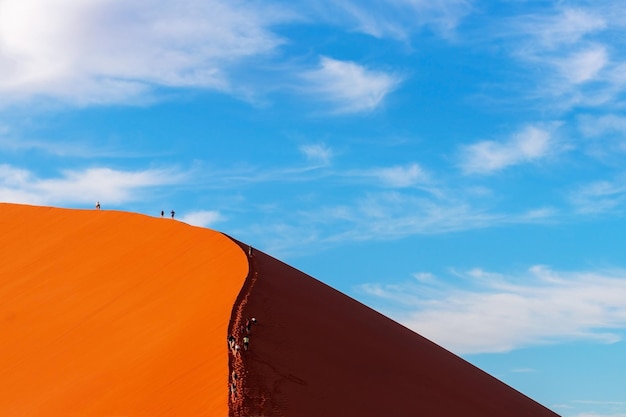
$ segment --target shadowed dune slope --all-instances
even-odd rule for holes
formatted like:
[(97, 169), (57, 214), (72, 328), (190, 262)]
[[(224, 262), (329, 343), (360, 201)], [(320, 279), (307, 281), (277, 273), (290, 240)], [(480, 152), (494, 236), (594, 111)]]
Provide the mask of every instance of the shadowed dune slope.
[(255, 251), (251, 261), (251, 281), (246, 284), (247, 299), (242, 309), (242, 316), (257, 318), (258, 325), (252, 326), (249, 351), (242, 353), (242, 374), (244, 378), (244, 398), (232, 412), (230, 416), (315, 417), (408, 417), (419, 416), (442, 417), (556, 417), (556, 414), (453, 354), (404, 327), (318, 281), (259, 251)]
[(0, 205), (0, 416), (23, 417), (224, 417), (228, 415), (228, 353), (225, 340), (233, 305), (248, 273), (246, 254), (232, 240), (217, 232), (189, 226), (177, 221), (114, 211), (74, 210), (6, 204)]

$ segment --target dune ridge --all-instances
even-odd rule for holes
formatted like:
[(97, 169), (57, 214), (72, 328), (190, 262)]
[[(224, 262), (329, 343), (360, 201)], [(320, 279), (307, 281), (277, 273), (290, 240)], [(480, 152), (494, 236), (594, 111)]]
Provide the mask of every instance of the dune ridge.
[(252, 399), (249, 385), (251, 380), (248, 370), (246, 359), (248, 353), (242, 338), (251, 336), (251, 317), (245, 313), (250, 296), (258, 278), (258, 272), (256, 271), (252, 247), (232, 239), (248, 253), (249, 272), (233, 307), (233, 312), (229, 326), (229, 339), (232, 335), (236, 349), (229, 345), (229, 363), (231, 391), (229, 416), (248, 416), (253, 415), (251, 410), (250, 403), (259, 404), (262, 410), (271, 409), (272, 415), (281, 416), (281, 409), (265, 404), (273, 398), (262, 391)]
[(244, 252), (225, 235), (211, 230), (192, 227), (177, 221), (115, 211), (77, 210), (17, 205), (2, 203), (0, 207), (0, 254), (0, 416), (99, 417), (225, 417), (229, 414), (228, 381), (228, 353), (225, 342), (233, 306), (248, 273), (248, 263)]

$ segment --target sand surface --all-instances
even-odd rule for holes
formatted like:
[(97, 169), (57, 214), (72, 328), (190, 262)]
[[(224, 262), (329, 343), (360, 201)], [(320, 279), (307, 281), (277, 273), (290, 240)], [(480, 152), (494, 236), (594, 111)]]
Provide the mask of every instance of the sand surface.
[(246, 254), (226, 236), (213, 231), (189, 226), (177, 221), (114, 211), (73, 210), (0, 204), (0, 416), (13, 417), (224, 417), (228, 415), (228, 352), (225, 339), (233, 305), (248, 273)]
[(251, 280), (248, 284), (246, 300), (241, 312), (242, 318), (255, 317), (258, 324), (251, 327), (249, 350), (242, 353), (240, 371), (244, 376), (245, 397), (237, 403), (233, 416), (336, 417), (410, 417), (414, 416), (445, 417), (556, 417), (556, 414), (458, 357), (413, 332), (305, 274), (257, 250), (251, 260)]

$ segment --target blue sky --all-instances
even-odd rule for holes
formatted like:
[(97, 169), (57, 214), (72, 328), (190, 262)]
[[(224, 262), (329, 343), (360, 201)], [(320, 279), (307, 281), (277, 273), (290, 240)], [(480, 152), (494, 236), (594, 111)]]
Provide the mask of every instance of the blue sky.
[(619, 1), (326, 0), (256, 1), (0, 0), (0, 201), (66, 207), (116, 209), (155, 215), (175, 209), (177, 220), (222, 231), (255, 246), (376, 309), (460, 355), (566, 417), (626, 417), (626, 342), (626, 262), (623, 257), (626, 201), (626, 10)]

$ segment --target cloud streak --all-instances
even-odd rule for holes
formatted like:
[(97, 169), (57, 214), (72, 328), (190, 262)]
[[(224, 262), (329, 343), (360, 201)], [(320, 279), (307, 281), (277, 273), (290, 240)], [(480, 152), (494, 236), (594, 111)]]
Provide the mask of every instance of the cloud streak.
[(565, 78), (569, 82), (575, 84), (579, 84), (590, 81), (596, 78), (601, 70), (606, 66), (609, 60), (607, 52), (604, 46), (600, 45), (594, 45), (586, 49), (574, 53), (562, 59), (556, 60), (556, 65), (559, 71)]
[(352, 170), (342, 175), (352, 179), (364, 180), (371, 184), (377, 184), (382, 187), (391, 188), (408, 188), (418, 186), (424, 187), (430, 180), (429, 176), (425, 169), (415, 162), (405, 165), (398, 165), (386, 167), (382, 167), (359, 170)]
[(626, 204), (626, 177), (622, 176), (622, 178), (615, 180), (603, 180), (591, 182), (578, 187), (574, 191), (570, 193), (570, 200), (575, 210), (581, 214), (596, 214), (614, 212), (621, 212)]
[[(253, 228), (242, 230), (242, 234), (254, 234), (265, 243), (268, 250), (277, 253), (293, 252), (294, 248), (301, 249), (308, 245), (327, 249), (337, 245), (344, 245), (348, 242), (379, 241), (394, 240), (409, 236), (442, 234), (454, 232), (500, 227), (512, 224), (533, 224), (551, 222), (560, 211), (548, 207), (528, 209), (515, 212), (501, 212), (483, 207), (481, 203), (464, 194), (462, 190), (431, 189), (425, 188), (407, 189), (403, 188), (355, 195), (351, 189), (346, 189), (341, 200), (333, 204), (326, 202), (319, 204), (316, 200), (308, 201), (310, 208), (291, 211), (280, 210), (280, 204), (270, 213), (267, 221), (260, 223)], [(303, 235), (307, 236), (306, 240), (299, 239)], [(448, 195), (454, 193), (454, 199)]]
[(316, 163), (322, 166), (329, 166), (334, 155), (333, 149), (323, 144), (310, 144), (308, 145), (304, 145), (300, 147), (300, 151), (304, 154), (309, 161)]
[(599, 108), (618, 101), (626, 87), (623, 70), (625, 57), (615, 40), (616, 33), (622, 33), (624, 29), (623, 14), (609, 4), (605, 3), (587, 7), (557, 7), (553, 10), (537, 14), (513, 17), (508, 23), (510, 27), (503, 30), (509, 32), (513, 56), (520, 60), (534, 85), (529, 87), (526, 98), (535, 101), (539, 98), (543, 109), (549, 108), (558, 114), (563, 114), (577, 107), (594, 107)]
[(567, 46), (574, 45), (578, 43), (587, 36), (603, 30), (607, 28), (608, 24), (605, 18), (593, 11), (573, 7), (571, 8), (565, 8), (553, 14), (524, 16), (518, 20), (517, 30), (535, 39), (536, 43), (536, 49), (540, 48), (544, 50), (553, 50)]
[(515, 134), (505, 142), (484, 141), (462, 146), (460, 154), (460, 166), (465, 174), (489, 174), (500, 171), (511, 166), (538, 161), (556, 152), (557, 148), (557, 143), (550, 131), (544, 128), (533, 126), (528, 126)]
[(464, 289), (448, 283), (415, 282), (396, 285), (369, 285), (362, 287), (368, 294), (401, 305), (390, 314), (401, 322), (417, 332), (458, 353), (504, 352), (532, 345), (582, 340), (604, 343), (612, 343), (621, 340), (626, 326), (626, 307), (623, 302), (626, 292), (626, 270), (569, 272), (555, 271), (543, 266), (533, 266), (524, 274), (507, 276), (476, 269), (461, 274), (469, 288)]
[(400, 188), (413, 186), (419, 182), (425, 181), (427, 177), (423, 169), (418, 164), (414, 163), (407, 166), (399, 166), (375, 170), (373, 174), (386, 184), (391, 186)]
[(40, 178), (30, 171), (4, 164), (0, 166), (0, 200), (18, 203), (43, 205), (56, 204), (64, 205), (79, 204), (93, 204), (98, 200), (105, 202), (110, 205), (138, 200), (141, 196), (141, 191), (154, 187), (179, 183), (185, 179), (187, 175), (171, 170), (120, 171), (109, 168), (90, 168), (82, 171), (72, 170), (63, 171), (62, 176), (55, 178)]
[(303, 73), (302, 78), (309, 84), (306, 90), (315, 95), (319, 100), (327, 102), (334, 106), (333, 112), (341, 114), (373, 111), (382, 105), (384, 98), (400, 84), (402, 78), (397, 75), (370, 69), (353, 62), (336, 60), (328, 57), (321, 57), (319, 68)]
[(318, 16), (322, 20), (336, 24), (354, 31), (364, 33), (377, 38), (389, 38), (407, 41), (412, 34), (425, 27), (429, 28), (444, 37), (452, 37), (458, 24), (472, 11), (472, 2), (467, 0), (428, 1), (416, 0), (394, 0), (390, 1), (372, 0), (339, 0), (323, 2), (317, 1), (308, 3), (309, 12)]

